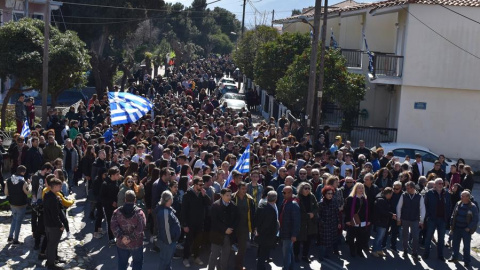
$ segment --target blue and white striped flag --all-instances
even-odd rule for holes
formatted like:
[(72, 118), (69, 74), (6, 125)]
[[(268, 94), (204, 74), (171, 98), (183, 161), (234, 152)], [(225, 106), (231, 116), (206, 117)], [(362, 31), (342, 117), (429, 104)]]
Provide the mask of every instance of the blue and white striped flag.
[(240, 172), (241, 173), (248, 173), (250, 170), (250, 164), (249, 166), (250, 160), (250, 145), (249, 143), (244, 152), (240, 158), (237, 162), (234, 168), (230, 173), (225, 183), (224, 184), (224, 188), (228, 187), (232, 179), (232, 174), (233, 170), (236, 170)]
[(366, 51), (368, 55), (369, 59), (369, 64), (368, 68), (369, 72), (373, 74), (374, 70), (373, 57), (373, 53), (371, 53), (368, 47), (367, 41), (366, 38), (365, 33), (363, 30), (362, 33), (365, 45)]
[(138, 120), (152, 109), (153, 105), (150, 101), (142, 97), (133, 94), (122, 92), (109, 92), (108, 95), (110, 105), (111, 117), (111, 125), (117, 125), (136, 122)]
[(24, 123), (20, 136), (26, 138), (27, 138), (27, 136), (31, 134), (30, 128), (29, 127), (27, 119), (26, 121), (25, 119)]

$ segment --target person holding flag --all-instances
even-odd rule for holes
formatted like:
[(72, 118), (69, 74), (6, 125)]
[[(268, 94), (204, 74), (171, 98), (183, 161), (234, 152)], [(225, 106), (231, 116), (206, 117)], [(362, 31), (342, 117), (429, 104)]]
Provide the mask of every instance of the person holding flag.
[[(250, 169), (250, 144), (248, 144), (244, 152), (229, 175), (223, 186), (224, 188), (228, 188), (232, 190), (232, 192), (236, 192), (238, 188), (238, 184), (242, 181), (243, 177), (242, 174), (247, 173), (249, 173)], [(232, 183), (232, 179), (234, 180)]]

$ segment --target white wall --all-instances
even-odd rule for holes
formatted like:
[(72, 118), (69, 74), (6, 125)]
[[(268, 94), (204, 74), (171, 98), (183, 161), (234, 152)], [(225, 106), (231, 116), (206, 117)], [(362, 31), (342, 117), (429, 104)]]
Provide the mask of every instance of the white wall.
[(363, 20), (361, 15), (356, 16), (344, 17), (340, 19), (340, 29), (339, 46), (346, 49), (362, 49), (362, 24)]
[[(480, 110), (478, 110), (478, 104), (480, 104), (480, 92), (476, 91), (461, 89), (431, 88), (425, 87), (401, 86), (401, 94), (398, 129), (398, 142), (411, 143), (422, 145), (427, 147), (438, 154), (444, 153), (447, 157), (456, 158), (462, 157), (466, 159), (478, 160), (480, 149), (479, 137), (478, 132), (480, 129)], [(426, 110), (418, 110), (414, 109), (414, 102), (427, 102)]]
[(368, 44), (370, 51), (375, 51), (387, 53), (394, 53), (397, 33), (397, 29), (395, 23), (399, 22), (398, 21), (398, 12), (389, 13), (373, 16), (367, 13), (365, 23), (365, 33)]
[[(479, 25), (437, 5), (427, 5), (409, 4), (410, 13), (408, 19), (405, 57), (403, 73), (403, 85), (410, 85), (431, 87), (454, 88), (480, 90), (480, 60), (464, 52), (451, 44), (430, 30), (411, 15), (412, 14), (439, 33), (466, 50), (480, 57), (480, 29)], [(452, 9), (473, 19), (480, 20), (480, 8), (470, 7), (462, 7), (448, 6)]]

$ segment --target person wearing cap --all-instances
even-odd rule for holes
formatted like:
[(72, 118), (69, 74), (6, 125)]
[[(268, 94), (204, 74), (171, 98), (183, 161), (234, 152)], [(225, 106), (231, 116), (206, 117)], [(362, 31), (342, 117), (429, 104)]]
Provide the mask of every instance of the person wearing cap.
[(416, 153), (415, 156), (415, 162), (414, 162), (411, 164), (412, 168), (412, 181), (416, 183), (417, 183), (420, 176), (425, 176), (423, 160), (422, 161), (422, 156), (420, 153)]
[(335, 142), (331, 145), (330, 150), (331, 153), (333, 154), (340, 148), (342, 143), (342, 139), (341, 136), (336, 136), (335, 138)]

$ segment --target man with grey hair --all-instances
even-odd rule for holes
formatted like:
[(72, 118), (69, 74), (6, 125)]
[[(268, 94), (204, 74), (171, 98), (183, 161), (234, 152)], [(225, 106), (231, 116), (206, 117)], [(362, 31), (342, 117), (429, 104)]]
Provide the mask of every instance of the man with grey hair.
[(173, 202), (173, 194), (167, 190), (162, 192), (160, 200), (155, 210), (157, 221), (158, 231), (157, 244), (160, 250), (159, 255), (159, 259), (160, 265), (158, 269), (171, 269), (171, 263), (176, 247), (179, 238), (181, 234), (181, 228), (180, 223), (175, 214), (175, 210), (171, 206)]
[(419, 260), (420, 259), (418, 255), (419, 247), (419, 227), (423, 227), (424, 217), (425, 219), (425, 208), (424, 199), (416, 190), (414, 181), (410, 181), (405, 184), (406, 191), (400, 198), (396, 209), (397, 217), (397, 224), (398, 226), (402, 225), (402, 239), (404, 251), (403, 255), (404, 259), (408, 257), (408, 250), (409, 232), (413, 240), (412, 258)]
[(276, 237), (279, 227), (279, 220), (278, 222), (279, 214), (278, 209), (276, 205), (277, 197), (277, 192), (273, 191), (269, 191), (267, 194), (267, 201), (260, 204), (257, 210), (255, 217), (255, 222), (256, 226), (255, 231), (256, 236), (255, 239), (258, 244), (259, 244), (257, 256), (258, 256), (257, 265), (257, 269), (261, 270), (265, 269), (265, 264), (269, 256), (271, 250), (275, 247), (276, 241)]
[(444, 182), (442, 178), (438, 178), (434, 181), (429, 181), (434, 183), (434, 188), (428, 190), (424, 198), (425, 202), (427, 226), (425, 240), (425, 248), (424, 259), (428, 259), (430, 251), (431, 241), (436, 229), (438, 237), (437, 248), (437, 256), (439, 260), (444, 261), (444, 252), (446, 227), (450, 219), (451, 207), (451, 198), (447, 188), (444, 188)]
[(461, 199), (455, 206), (451, 219), (450, 230), (449, 234), (453, 236), (452, 248), (453, 252), (452, 257), (448, 262), (458, 262), (459, 255), (460, 241), (463, 241), (463, 252), (464, 266), (469, 267), (471, 261), (470, 254), (471, 250), (470, 248), (472, 235), (474, 234), (477, 228), (479, 220), (479, 211), (477, 206), (472, 200), (472, 196), (470, 191), (466, 190), (461, 193)]
[(118, 269), (127, 269), (129, 257), (132, 257), (132, 269), (142, 269), (143, 265), (143, 245), (144, 231), (146, 224), (146, 220), (145, 215), (141, 208), (140, 208), (135, 205), (136, 195), (133, 190), (128, 190), (125, 195), (125, 204), (114, 211), (110, 222), (111, 230), (116, 239), (118, 265)]

